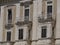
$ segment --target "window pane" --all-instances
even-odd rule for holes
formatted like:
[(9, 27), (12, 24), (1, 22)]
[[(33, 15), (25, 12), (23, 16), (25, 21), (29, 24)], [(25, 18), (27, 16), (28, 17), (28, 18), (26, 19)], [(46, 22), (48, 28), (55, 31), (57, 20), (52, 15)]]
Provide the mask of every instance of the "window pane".
[(41, 37), (43, 38), (47, 37), (46, 36), (47, 31), (46, 33), (47, 30), (45, 26), (43, 28), (42, 26)]
[(23, 29), (19, 29), (19, 34), (18, 37), (19, 35), (18, 39), (23, 39)]
[(48, 15), (52, 15), (52, 6), (47, 6), (47, 13)]
[(29, 21), (29, 9), (25, 9), (25, 21)]
[(29, 16), (29, 9), (25, 9), (25, 16)]
[(11, 20), (12, 18), (12, 10), (10, 9), (8, 9), (8, 20)]
[(7, 32), (7, 41), (10, 41), (11, 39), (11, 32)]

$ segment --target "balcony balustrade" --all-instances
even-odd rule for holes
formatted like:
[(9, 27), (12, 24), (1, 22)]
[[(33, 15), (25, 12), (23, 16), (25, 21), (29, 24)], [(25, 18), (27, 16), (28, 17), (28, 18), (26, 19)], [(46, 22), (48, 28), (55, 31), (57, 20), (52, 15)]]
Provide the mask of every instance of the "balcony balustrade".
[(16, 25), (21, 26), (27, 24), (32, 24), (32, 21), (22, 21), (19, 19), (16, 20)]
[(49, 16), (46, 17), (48, 18), (41, 17), (43, 18), (39, 17), (38, 18), (38, 22), (42, 23), (46, 22), (50, 22), (54, 21), (54, 20), (50, 14)]
[(5, 27), (7, 29), (11, 29), (13, 26), (13, 24), (6, 24)]
[(7, 29), (11, 29), (13, 27), (12, 20), (8, 20), (8, 23), (5, 24), (5, 28)]

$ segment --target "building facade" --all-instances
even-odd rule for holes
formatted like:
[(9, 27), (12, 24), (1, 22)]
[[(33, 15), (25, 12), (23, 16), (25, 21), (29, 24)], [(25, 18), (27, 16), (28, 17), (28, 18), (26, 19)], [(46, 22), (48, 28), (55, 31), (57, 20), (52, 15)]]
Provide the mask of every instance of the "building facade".
[(60, 34), (59, 36), (60, 32), (60, 19), (59, 21), (60, 17), (59, 18), (60, 14), (60, 0), (0, 0), (0, 45), (60, 45)]

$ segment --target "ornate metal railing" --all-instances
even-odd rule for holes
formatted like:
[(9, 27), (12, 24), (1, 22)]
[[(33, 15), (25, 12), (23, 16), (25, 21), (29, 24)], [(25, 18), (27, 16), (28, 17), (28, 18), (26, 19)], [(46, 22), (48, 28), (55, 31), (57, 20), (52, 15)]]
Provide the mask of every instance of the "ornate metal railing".
[(42, 23), (47, 22), (49, 22), (54, 21), (54, 20), (51, 15), (49, 16), (47, 16), (47, 18), (42, 17), (44, 18), (38, 17), (38, 22)]
[(6, 24), (5, 27), (6, 29), (10, 29), (15, 25), (11, 24)]
[(21, 18), (16, 18), (15, 23), (17, 26), (21, 26), (27, 24), (32, 24), (32, 21), (26, 20), (26, 21), (19, 19)]
[(16, 25), (21, 26), (23, 25), (33, 23), (30, 21), (18, 21), (17, 20)]

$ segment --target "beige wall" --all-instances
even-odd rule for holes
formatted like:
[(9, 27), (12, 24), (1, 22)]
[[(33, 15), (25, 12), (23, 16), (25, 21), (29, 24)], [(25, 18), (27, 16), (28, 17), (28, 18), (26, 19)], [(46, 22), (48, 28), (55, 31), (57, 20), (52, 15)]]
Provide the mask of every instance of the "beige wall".
[[(30, 5), (30, 15), (29, 20), (33, 20), (31, 21), (33, 22), (32, 25), (32, 33), (31, 31), (32, 35), (32, 41), (31, 45), (42, 45), (40, 44), (46, 45), (50, 45), (51, 41), (52, 40), (47, 39), (49, 40), (38, 40), (41, 39), (41, 26), (47, 26), (47, 37), (45, 38), (50, 38), (52, 35), (52, 26), (50, 22), (44, 23), (39, 23), (38, 21), (38, 17), (42, 15), (42, 10), (44, 13), (45, 19), (47, 17), (46, 12), (47, 14), (46, 10), (47, 12), (47, 6), (46, 8), (47, 4), (46, 3), (48, 2), (44, 2), (43, 4), (45, 5), (42, 6), (42, 0), (35, 0), (32, 2), (34, 3)], [(12, 7), (13, 9), (13, 23), (14, 27), (11, 29), (12, 33), (11, 41), (12, 39), (12, 41), (17, 40), (18, 40), (18, 29), (23, 28), (24, 30), (24, 35), (23, 33), (24, 38), (22, 39), (27, 40), (28, 38), (28, 29), (27, 25), (26, 25), (19, 27), (16, 25), (15, 26), (15, 21), (18, 22), (15, 20), (19, 19), (18, 20), (20, 19), (20, 21), (24, 21), (24, 6), (21, 6), (20, 3), (17, 3), (12, 5), (16, 5)], [(60, 17), (60, 0), (55, 1), (57, 0), (55, 0), (53, 3), (53, 15), (51, 15), (55, 18), (54, 16), (56, 16), (56, 21), (57, 19), (56, 26), (56, 38), (60, 38), (60, 34), (59, 36), (60, 32), (60, 24), (59, 26), (60, 22), (60, 19), (59, 21)], [(1, 6), (1, 13), (0, 26), (0, 41), (3, 41), (1, 40), (6, 41), (6, 32), (7, 32), (5, 28), (4, 27), (6, 19), (5, 14), (6, 16), (5, 12), (7, 11), (3, 11), (7, 9), (5, 8), (4, 10), (4, 6)], [(17, 42), (13, 45), (21, 45), (19, 44), (23, 45), (27, 45), (27, 41), (19, 41), (21, 42)], [(56, 44), (60, 44), (60, 40), (56, 40)], [(43, 10), (42, 8), (43, 6)], [(16, 7), (15, 8), (15, 6), (16, 6)], [(31, 18), (32, 19), (30, 19), (30, 18)], [(33, 40), (34, 40), (34, 41), (33, 42)]]

